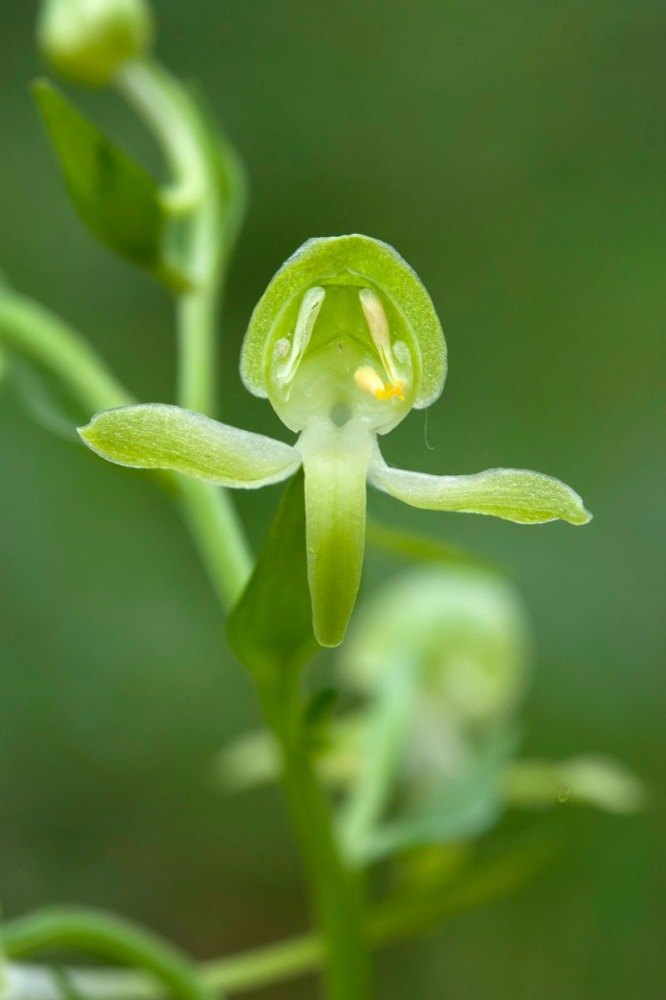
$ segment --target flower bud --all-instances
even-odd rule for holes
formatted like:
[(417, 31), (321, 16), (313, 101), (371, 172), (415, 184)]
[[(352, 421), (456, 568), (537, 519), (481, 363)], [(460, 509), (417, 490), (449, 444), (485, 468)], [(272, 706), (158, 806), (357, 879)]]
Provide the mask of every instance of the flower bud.
[(77, 83), (94, 86), (107, 86), (125, 63), (141, 56), (151, 45), (153, 34), (153, 21), (150, 9), (144, 0), (44, 0), (37, 28), (38, 45), (45, 59), (56, 72)]
[(528, 673), (530, 637), (522, 603), (514, 588), (499, 576), (476, 568), (460, 566), (421, 567), (390, 581), (359, 614), (344, 650), (343, 664), (348, 684), (362, 691), (374, 691), (392, 667), (414, 671), (424, 706), (440, 718), (454, 722), (463, 729), (492, 728), (511, 717), (523, 694)]

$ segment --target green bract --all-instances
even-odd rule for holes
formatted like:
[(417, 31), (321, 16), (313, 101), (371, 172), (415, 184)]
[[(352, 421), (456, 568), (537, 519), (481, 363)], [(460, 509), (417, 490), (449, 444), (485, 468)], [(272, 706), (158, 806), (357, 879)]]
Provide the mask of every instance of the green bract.
[(37, 31), (39, 46), (46, 61), (61, 75), (78, 83), (95, 86), (104, 86), (110, 83), (124, 64), (144, 54), (151, 44), (153, 35), (153, 22), (150, 9), (144, 0), (44, 0), (40, 13)]
[(159, 185), (136, 161), (114, 143), (47, 81), (38, 81), (33, 89), (38, 108), (58, 159), (64, 182), (77, 213), (89, 230), (104, 246), (140, 267), (178, 293), (188, 286), (190, 280), (177, 254), (171, 248), (172, 217), (164, 203)]
[(103, 412), (79, 433), (101, 456), (124, 465), (175, 470), (230, 487), (253, 488), (288, 477), (301, 463), (304, 469), (308, 568), (315, 634), (323, 646), (341, 643), (358, 593), (363, 559), (367, 481), (411, 505), (424, 508), (490, 514), (520, 523), (541, 523), (559, 518), (580, 525), (591, 519), (579, 496), (561, 481), (532, 471), (495, 469), (471, 476), (434, 476), (389, 468), (380, 454), (376, 438), (402, 420), (412, 407), (424, 407), (439, 396), (446, 371), (444, 338), (430, 299), (412, 269), (387, 245), (360, 235), (308, 241), (278, 272), (254, 312), (243, 348), (241, 368), (246, 386), (257, 395), (267, 396), (286, 425), (301, 433), (294, 447), (223, 425), (176, 407), (153, 404)]

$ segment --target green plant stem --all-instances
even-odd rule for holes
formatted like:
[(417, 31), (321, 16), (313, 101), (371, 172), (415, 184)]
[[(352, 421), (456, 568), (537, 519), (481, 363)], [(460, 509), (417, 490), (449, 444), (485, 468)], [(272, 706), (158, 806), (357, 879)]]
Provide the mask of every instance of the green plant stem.
[[(134, 398), (110, 372), (102, 360), (83, 338), (66, 323), (33, 301), (0, 286), (0, 346), (27, 358), (56, 377), (78, 402), (87, 414), (135, 402)], [(170, 473), (160, 473), (154, 477), (178, 505), (218, 597), (225, 608), (230, 607), (239, 596), (250, 574), (252, 559), (238, 515), (227, 493), (220, 488)]]
[(120, 91), (153, 133), (170, 166), (173, 182), (164, 190), (164, 197), (175, 218), (182, 216), (184, 248), (187, 269), (192, 281), (192, 288), (177, 298), (178, 362), (177, 400), (182, 407), (213, 416), (215, 402), (216, 324), (223, 284), (224, 249), (218, 176), (207, 137), (202, 133), (200, 120), (184, 87), (155, 60), (143, 59), (128, 65), (117, 78)]
[(176, 300), (179, 359), (177, 397), (180, 405), (196, 412), (211, 414), (214, 409), (214, 376), (217, 356), (216, 339), (213, 334), (220, 305), (217, 286), (185, 293)]
[[(165, 190), (165, 197), (175, 216), (181, 215), (186, 221), (185, 248), (187, 269), (193, 280), (193, 287), (176, 298), (176, 320), (178, 344), (178, 374), (177, 397), (180, 406), (211, 416), (215, 409), (216, 327), (224, 281), (224, 254), (218, 177), (208, 138), (202, 131), (200, 118), (186, 89), (163, 67), (153, 59), (142, 59), (126, 66), (117, 80), (120, 91), (153, 133), (169, 164), (173, 183)], [(252, 560), (238, 514), (227, 493), (219, 488), (179, 477), (178, 488), (179, 503), (195, 545), (224, 608), (230, 607), (239, 596), (250, 575)]]
[(158, 937), (127, 921), (96, 912), (64, 909), (51, 909), (15, 921), (5, 938), (12, 955), (20, 957), (46, 950), (72, 948), (97, 955), (142, 969), (154, 976), (173, 996), (186, 1000), (210, 1000), (209, 989), (201, 982), (199, 970), (181, 953)]
[(56, 377), (91, 415), (96, 411), (131, 404), (135, 401), (131, 395), (109, 371), (94, 350), (72, 327), (35, 302), (0, 286), (0, 345), (27, 358)]
[(312, 765), (302, 722), (302, 709), (293, 672), (287, 672), (279, 691), (270, 683), (258, 682), (264, 716), (280, 745), (282, 757), (282, 782), (292, 818), (305, 862), (315, 914), (324, 942), (324, 964), (327, 1000), (363, 1000), (370, 995), (370, 976), (368, 950), (363, 928), (364, 914), (361, 874), (345, 862), (334, 834), (330, 807)]
[(219, 487), (215, 487), (195, 479), (174, 475), (181, 514), (189, 530), (198, 553), (221, 604), (224, 609), (232, 607), (242, 592), (250, 576), (252, 568), (252, 559), (238, 514), (227, 493)]
[[(165, 194), (172, 209), (192, 214), (193, 226), (187, 243), (188, 271), (195, 276), (195, 288), (179, 298), (177, 309), (179, 348), (179, 403), (187, 408), (210, 414), (213, 399), (212, 378), (214, 370), (215, 318), (224, 257), (216, 226), (220, 226), (218, 179), (188, 95), (178, 82), (154, 61), (142, 60), (129, 66), (120, 76), (121, 91), (153, 131), (171, 167), (174, 182)], [(344, 866), (335, 842), (328, 805), (312, 769), (300, 728), (300, 718), (293, 699), (276, 698), (273, 691), (261, 690), (260, 694), (267, 722), (282, 746), (284, 766), (284, 787), (306, 862), (317, 917), (326, 941), (328, 993), (330, 1000), (359, 1000), (367, 996), (368, 974), (362, 930), (362, 905), (357, 876)], [(227, 561), (236, 536), (208, 518), (205, 493), (188, 499), (188, 517), (196, 519), (198, 545), (214, 579), (219, 565)]]
[[(435, 886), (424, 896), (415, 898), (398, 895), (375, 909), (365, 922), (364, 932), (369, 945), (380, 948), (410, 939), (457, 915), (500, 898), (522, 886), (553, 858), (552, 845), (541, 845), (537, 848), (535, 844), (488, 862), (464, 878), (461, 883), (438, 890)], [(225, 991), (229, 994), (240, 994), (316, 972), (324, 963), (325, 949), (321, 938), (315, 934), (305, 934), (284, 941), (208, 962), (201, 966), (201, 979), (211, 992)], [(160, 989), (140, 974), (108, 969), (68, 969), (67, 976), (89, 1000), (157, 1000), (161, 995)], [(3, 929), (6, 942), (7, 958), (14, 960), (22, 953), (15, 948), (15, 941), (21, 942), (21, 921), (7, 923)], [(25, 992), (17, 994), (17, 1000), (58, 1000), (57, 992), (44, 984), (41, 994), (31, 980)], [(35, 976), (42, 967), (29, 965), (25, 970)]]
[(201, 135), (192, 116), (187, 93), (182, 85), (167, 69), (152, 58), (142, 58), (125, 65), (116, 78), (118, 89), (153, 133), (158, 144), (169, 164), (173, 177), (167, 196), (170, 203), (184, 212), (198, 206), (210, 196), (208, 189), (210, 178)]
[[(175, 182), (164, 195), (175, 216), (182, 215), (187, 269), (192, 279), (192, 288), (177, 299), (179, 404), (198, 412), (211, 413), (214, 405), (215, 321), (223, 279), (223, 254), (220, 240), (217, 181), (204, 136), (200, 134), (186, 91), (155, 62), (141, 61), (132, 65), (119, 78), (120, 89), (153, 130), (170, 163)], [(286, 705), (262, 692), (268, 722), (280, 741), (284, 758), (284, 786), (305, 858), (317, 917), (324, 936), (329, 1000), (365, 1000), (369, 979), (362, 925), (363, 913), (358, 875), (345, 866), (335, 842), (328, 805), (311, 766), (300, 726), (300, 715), (293, 702)], [(161, 481), (173, 491), (220, 600), (226, 608), (238, 597), (249, 575), (250, 561), (242, 529), (225, 493), (196, 481), (164, 476)], [(84, 384), (74, 386), (89, 409), (96, 410), (131, 402), (127, 394), (102, 398), (95, 393), (82, 394)], [(78, 357), (86, 346), (82, 340), (76, 343), (61, 330), (60, 342), (72, 349), (68, 359), (75, 369)], [(60, 365), (57, 373), (68, 379), (66, 365)], [(105, 370), (100, 363), (94, 365), (98, 372)]]

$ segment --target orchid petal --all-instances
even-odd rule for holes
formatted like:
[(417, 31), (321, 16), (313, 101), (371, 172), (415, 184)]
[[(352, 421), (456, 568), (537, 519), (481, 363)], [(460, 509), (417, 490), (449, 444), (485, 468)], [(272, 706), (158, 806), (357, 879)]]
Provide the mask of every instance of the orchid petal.
[(341, 428), (322, 420), (312, 425), (301, 435), (297, 446), (302, 455), (305, 475), (306, 530), (309, 580), (313, 611), (313, 627), (318, 641), (324, 646), (335, 646), (342, 642), (359, 588), (364, 550), (367, 469), (373, 446), (373, 437), (362, 424), (351, 421)]
[(390, 468), (377, 451), (369, 472), (370, 481), (377, 487), (409, 505), (425, 509), (455, 511), (491, 515), (519, 523), (542, 523), (559, 519), (578, 525), (586, 524), (593, 516), (586, 510), (580, 497), (569, 487), (558, 479), (528, 470), (492, 469), (474, 475), (460, 476), (438, 476)]
[(292, 446), (265, 436), (231, 427), (177, 406), (162, 404), (144, 404), (102, 411), (78, 432), (88, 447), (104, 458), (117, 464), (134, 468), (170, 470), (186, 474), (213, 484), (236, 488), (256, 488), (284, 480), (300, 466), (300, 456)]

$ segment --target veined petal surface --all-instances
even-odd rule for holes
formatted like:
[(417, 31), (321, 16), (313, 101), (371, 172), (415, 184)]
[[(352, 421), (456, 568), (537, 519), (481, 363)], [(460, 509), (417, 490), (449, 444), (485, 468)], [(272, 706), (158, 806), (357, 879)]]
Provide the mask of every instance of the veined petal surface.
[(104, 411), (96, 415), (79, 433), (85, 443), (94, 451), (107, 460), (127, 467), (176, 471), (218, 485), (236, 488), (256, 488), (283, 480), (293, 473), (301, 463), (300, 455), (292, 446), (265, 436), (232, 427), (180, 407), (166, 404), (143, 404)]
[(559, 519), (578, 525), (586, 524), (592, 518), (578, 494), (558, 479), (529, 470), (493, 469), (472, 475), (458, 476), (438, 476), (390, 468), (377, 452), (369, 471), (369, 477), (372, 484), (409, 505), (425, 509), (453, 511), (491, 515), (518, 523), (542, 523)]

